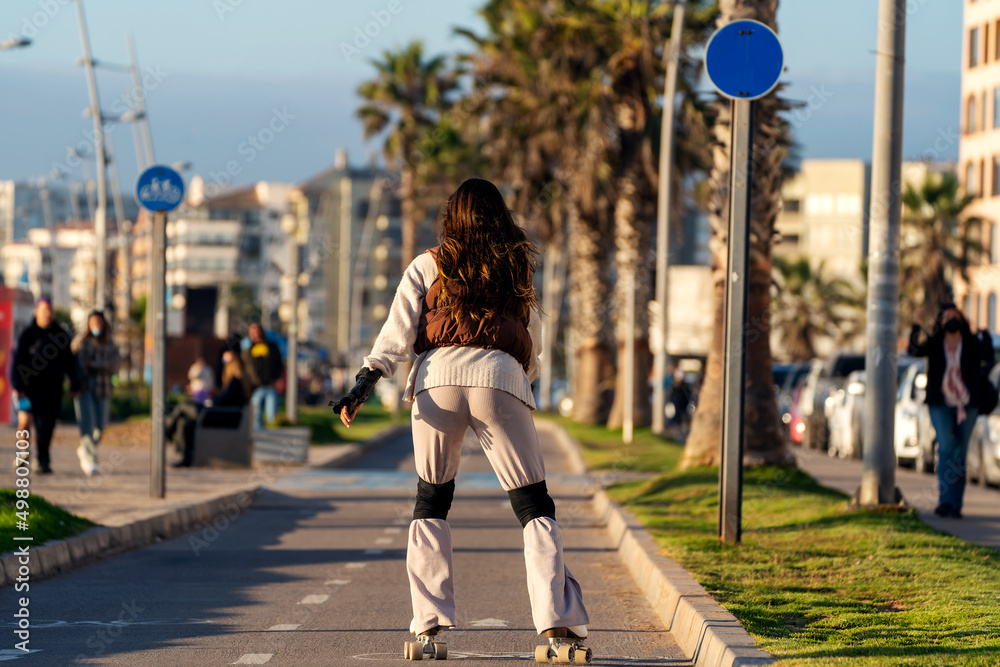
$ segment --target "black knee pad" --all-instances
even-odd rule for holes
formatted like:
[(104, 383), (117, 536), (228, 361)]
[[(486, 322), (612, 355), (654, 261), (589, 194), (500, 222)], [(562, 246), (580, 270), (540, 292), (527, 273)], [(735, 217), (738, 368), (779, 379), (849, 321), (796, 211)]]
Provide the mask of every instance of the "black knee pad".
[(543, 481), (508, 491), (511, 505), (523, 528), (534, 518), (546, 517), (555, 519), (555, 505), (547, 491), (546, 482)]
[(454, 479), (442, 484), (433, 484), (418, 478), (416, 501), (413, 513), (413, 519), (446, 519), (452, 503), (455, 487)]

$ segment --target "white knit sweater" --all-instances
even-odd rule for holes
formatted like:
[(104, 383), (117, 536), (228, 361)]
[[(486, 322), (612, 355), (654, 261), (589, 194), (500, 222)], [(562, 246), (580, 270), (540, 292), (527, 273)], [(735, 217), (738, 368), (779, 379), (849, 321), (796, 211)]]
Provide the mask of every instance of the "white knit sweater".
[[(536, 408), (530, 382), (538, 377), (541, 334), (541, 325), (538, 313), (532, 309), (528, 329), (532, 344), (532, 351), (527, 374), (518, 360), (504, 351), (465, 346), (455, 346), (432, 348), (417, 356), (411, 369), (402, 400), (412, 402), (417, 394), (426, 389), (440, 386), (485, 387), (500, 389), (518, 398), (532, 410)], [(438, 269), (432, 254), (422, 253), (408, 266), (397, 288), (388, 318), (375, 342), (371, 352), (364, 360), (364, 366), (374, 370), (381, 370), (385, 378), (393, 377), (400, 363), (412, 358), (424, 298), (430, 286), (438, 276)]]

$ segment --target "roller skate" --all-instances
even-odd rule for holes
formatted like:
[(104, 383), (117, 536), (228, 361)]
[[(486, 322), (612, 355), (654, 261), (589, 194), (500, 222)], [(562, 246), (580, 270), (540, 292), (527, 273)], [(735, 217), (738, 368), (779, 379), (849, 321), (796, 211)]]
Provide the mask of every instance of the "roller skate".
[(583, 640), (587, 638), (586, 626), (574, 626), (548, 629), (543, 633), (548, 640), (548, 644), (535, 647), (535, 663), (546, 664), (590, 664), (592, 657), (591, 649), (582, 645)]
[(409, 660), (423, 660), (424, 658), (438, 660), (445, 660), (447, 657), (447, 644), (442, 641), (432, 641), (439, 633), (440, 627), (435, 627), (416, 636), (417, 641), (409, 641), (404, 644), (404, 659)]

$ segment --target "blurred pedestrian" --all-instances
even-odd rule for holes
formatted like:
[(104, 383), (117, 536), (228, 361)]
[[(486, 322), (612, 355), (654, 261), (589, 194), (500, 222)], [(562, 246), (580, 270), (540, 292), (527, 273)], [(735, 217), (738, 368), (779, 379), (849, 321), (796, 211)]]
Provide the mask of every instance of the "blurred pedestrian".
[(966, 481), (966, 454), (971, 433), (978, 414), (981, 395), (980, 370), (984, 355), (983, 345), (971, 332), (966, 316), (952, 303), (941, 304), (932, 333), (921, 343), (922, 308), (915, 311), (908, 352), (912, 356), (927, 357), (927, 382), (925, 397), (938, 445), (938, 464), (939, 502), (934, 513), (945, 517), (960, 518)]
[(36, 470), (43, 474), (51, 473), (50, 458), (50, 445), (62, 399), (64, 379), (69, 378), (71, 392), (74, 398), (79, 395), (80, 385), (76, 362), (71, 349), (71, 336), (56, 323), (51, 301), (48, 297), (41, 297), (36, 304), (33, 322), (21, 333), (11, 370), (11, 381), (18, 400), (18, 424), (27, 423), (29, 415), (34, 428), (28, 441), (35, 444)]
[(248, 382), (252, 389), (251, 402), (254, 413), (253, 429), (259, 430), (263, 428), (262, 418), (266, 415), (267, 424), (274, 424), (278, 396), (275, 385), (282, 376), (284, 369), (280, 352), (276, 344), (266, 338), (264, 330), (260, 324), (252, 323), (248, 332), (250, 345), (242, 351), (243, 368)]
[(214, 406), (245, 407), (249, 400), (250, 392), (244, 374), (240, 356), (227, 349), (222, 356), (223, 370), (220, 384), (224, 387), (219, 395), (199, 402), (192, 395), (191, 399), (178, 405), (166, 419), (167, 439), (173, 439), (182, 453), (182, 459), (172, 467), (188, 467), (192, 465), (195, 446), (195, 429), (199, 415), (204, 408)]
[(426, 639), (455, 624), (451, 531), (446, 519), (451, 505), (464, 437), (469, 426), (476, 432), (522, 526), (529, 595), (534, 623), (539, 634), (576, 641), (587, 636), (588, 617), (579, 584), (564, 563), (561, 533), (555, 519), (555, 505), (546, 488), (544, 463), (530, 412), (535, 408), (531, 385), (539, 373), (540, 321), (532, 282), (536, 249), (517, 225), (499, 190), (489, 181), (476, 178), (466, 180), (448, 200), (441, 244), (414, 259), (402, 276), (387, 320), (357, 377), (357, 386), (334, 406), (347, 427), (379, 378), (393, 376), (400, 365), (413, 360), (403, 400), (414, 403), (412, 413), (414, 453), (418, 477), (416, 502), (409, 530), (407, 561), (413, 615), (409, 631)]
[(97, 455), (96, 450), (108, 422), (112, 389), (112, 377), (117, 373), (119, 365), (119, 349), (111, 338), (103, 312), (94, 310), (88, 317), (87, 329), (74, 339), (71, 348), (76, 356), (80, 377), (80, 395), (73, 400), (81, 438), (77, 453), (81, 467), (86, 475), (90, 476), (97, 472)]
[(189, 383), (188, 388), (188, 395), (196, 402), (203, 403), (213, 395), (215, 389), (214, 374), (212, 370), (208, 365), (204, 357), (198, 357), (189, 369), (188, 374)]

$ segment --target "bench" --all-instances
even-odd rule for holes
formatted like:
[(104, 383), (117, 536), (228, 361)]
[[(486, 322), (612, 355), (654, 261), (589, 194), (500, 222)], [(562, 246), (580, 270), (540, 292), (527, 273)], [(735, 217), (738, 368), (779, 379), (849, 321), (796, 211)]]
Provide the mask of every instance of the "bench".
[(253, 450), (250, 437), (250, 408), (214, 406), (206, 407), (200, 412), (195, 428), (193, 466), (200, 467), (251, 467), (253, 462)]

